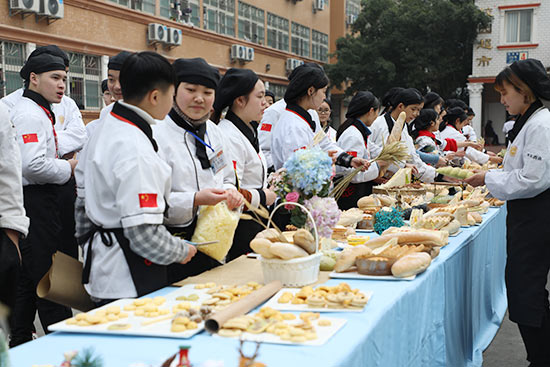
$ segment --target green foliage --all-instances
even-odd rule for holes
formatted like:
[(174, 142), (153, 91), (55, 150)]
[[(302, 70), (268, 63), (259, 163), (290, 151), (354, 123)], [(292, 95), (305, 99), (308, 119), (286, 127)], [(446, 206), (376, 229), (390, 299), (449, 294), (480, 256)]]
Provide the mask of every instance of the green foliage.
[(380, 97), (389, 89), (396, 86), (417, 88), (425, 93), (430, 88), (445, 97), (455, 96), (456, 88), (463, 88), (472, 69), (472, 51), (479, 27), (487, 26), (491, 19), (475, 5), (473, 0), (362, 0), (362, 11), (352, 27), (353, 34), (337, 40), (335, 54), (338, 60), (336, 64), (326, 66), (327, 72), (333, 84), (351, 83), (346, 93), (351, 94), (359, 90), (370, 90)]
[(103, 360), (101, 356), (95, 354), (94, 350), (92, 348), (88, 348), (81, 351), (75, 358), (72, 362), (72, 366), (77, 367), (103, 367)]

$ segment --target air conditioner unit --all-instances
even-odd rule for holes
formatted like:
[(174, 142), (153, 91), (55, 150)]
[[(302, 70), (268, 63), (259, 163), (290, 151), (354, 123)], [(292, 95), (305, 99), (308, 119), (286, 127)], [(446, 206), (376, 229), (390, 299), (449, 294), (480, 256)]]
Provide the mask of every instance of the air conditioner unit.
[(9, 5), (10, 11), (23, 12), (38, 12), (40, 9), (40, 0), (10, 0)]
[(302, 60), (291, 58), (287, 58), (286, 61), (286, 71), (290, 72), (296, 68), (304, 63)]
[(313, 12), (320, 11), (324, 10), (325, 6), (325, 0), (313, 0)]
[(246, 61), (253, 61), (254, 59), (254, 55), (255, 51), (254, 48), (250, 47), (246, 47)]
[(182, 30), (175, 28), (169, 27), (167, 28), (168, 34), (167, 42), (170, 46), (171, 45), (177, 46), (182, 44)]
[(242, 61), (246, 61), (247, 53), (247, 47), (241, 45), (235, 44), (234, 43), (231, 47), (231, 53), (230, 57), (232, 61), (238, 61), (236, 60)]
[(148, 34), (147, 38), (149, 43), (167, 43), (168, 35), (168, 30), (167, 26), (161, 24), (155, 23), (150, 23), (148, 26)]
[(349, 25), (353, 24), (355, 22), (356, 18), (356, 16), (351, 14), (346, 16), (346, 24)]
[(64, 14), (64, 7), (63, 0), (40, 0), (40, 6), (39, 15), (46, 16), (50, 18), (63, 18)]

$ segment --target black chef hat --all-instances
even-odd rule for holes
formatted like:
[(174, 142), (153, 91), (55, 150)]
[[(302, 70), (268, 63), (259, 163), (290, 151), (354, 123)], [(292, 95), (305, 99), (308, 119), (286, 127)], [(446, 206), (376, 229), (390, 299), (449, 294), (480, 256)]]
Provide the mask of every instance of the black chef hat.
[(313, 87), (317, 89), (323, 88), (328, 85), (329, 80), (321, 67), (305, 67), (301, 67), (292, 78), (288, 86), (284, 96), (285, 101), (287, 104), (296, 103), (299, 98), (306, 95), (309, 88)]
[(460, 107), (456, 106), (458, 107), (454, 107), (447, 110), (447, 113), (443, 119), (449, 123), (454, 123), (458, 117), (462, 121), (467, 120), (467, 115), (465, 111)]
[(231, 68), (225, 73), (220, 82), (216, 91), (216, 96), (214, 104), (215, 115), (219, 115), (223, 109), (231, 105), (235, 99), (241, 96), (248, 95), (254, 88), (259, 78), (255, 72), (249, 69), (245, 69)]
[(43, 53), (36, 56), (30, 57), (20, 71), (20, 75), (24, 80), (28, 81), (30, 77), (31, 72), (38, 74), (50, 71), (57, 70), (61, 70), (65, 71), (66, 68), (63, 60), (61, 57), (55, 56), (47, 53)]
[(444, 102), (440, 95), (434, 92), (428, 92), (424, 97), (424, 109), (432, 109), (436, 106), (443, 103)]
[(102, 93), (105, 93), (108, 89), (108, 80), (106, 79), (104, 79), (101, 84), (101, 89)]
[(372, 107), (376, 110), (380, 107), (380, 103), (378, 99), (374, 94), (369, 91), (358, 91), (353, 97), (350, 103), (346, 114), (346, 118), (356, 118), (365, 114), (369, 112)]
[(197, 58), (187, 59), (181, 58), (174, 61), (173, 65), (178, 83), (184, 82), (202, 85), (208, 88), (216, 89), (220, 79), (220, 73), (216, 68), (211, 66), (202, 58)]
[(273, 100), (275, 100), (275, 94), (272, 92), (268, 90), (265, 91), (265, 95), (266, 97), (268, 96), (272, 97)]
[(304, 68), (311, 67), (313, 67), (323, 70), (321, 66), (319, 64), (311, 62), (306, 62), (297, 67), (293, 69), (291, 73), (289, 74), (288, 79), (290, 81), (293, 79), (297, 72), (298, 72)]
[(131, 53), (127, 51), (121, 51), (121, 52), (113, 56), (109, 59), (108, 65), (108, 69), (111, 70), (118, 70), (120, 71), (124, 62), (132, 53)]
[(547, 100), (550, 100), (550, 80), (542, 63), (536, 59), (527, 59), (514, 62), (509, 68), (532, 90), (536, 97)]
[(48, 54), (62, 58), (64, 63), (65, 67), (69, 67), (69, 59), (67, 54), (56, 45), (48, 45), (46, 46), (41, 46), (36, 48), (29, 56), (29, 58), (40, 55), (45, 53)]

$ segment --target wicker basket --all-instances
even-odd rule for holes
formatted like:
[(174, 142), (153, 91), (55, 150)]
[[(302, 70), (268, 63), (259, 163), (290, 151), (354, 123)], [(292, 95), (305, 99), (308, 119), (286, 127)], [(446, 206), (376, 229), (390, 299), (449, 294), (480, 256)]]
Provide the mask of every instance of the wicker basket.
[[(308, 256), (289, 260), (275, 259), (266, 259), (260, 256), (260, 258), (265, 284), (275, 280), (280, 280), (285, 287), (299, 287), (314, 283), (318, 280), (319, 271), (320, 267), (321, 253), (319, 253), (319, 238), (316, 226), (313, 218), (310, 213), (305, 207), (298, 203), (292, 203), (304, 210), (312, 221), (314, 230), (316, 245), (316, 252)], [(268, 227), (270, 226), (274, 212), (286, 203), (281, 203), (276, 206), (272, 212), (268, 222)]]

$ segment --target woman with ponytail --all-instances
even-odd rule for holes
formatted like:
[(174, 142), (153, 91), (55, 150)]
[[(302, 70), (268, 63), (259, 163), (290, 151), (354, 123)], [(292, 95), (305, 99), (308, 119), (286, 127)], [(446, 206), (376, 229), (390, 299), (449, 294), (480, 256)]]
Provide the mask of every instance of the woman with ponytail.
[[(381, 149), (368, 142), (368, 138), (371, 133), (369, 128), (378, 116), (380, 105), (379, 101), (370, 91), (359, 91), (352, 99), (349, 105), (346, 115), (347, 120), (339, 127), (336, 136), (338, 146), (352, 156), (362, 158), (369, 160), (379, 154)], [(340, 209), (346, 210), (357, 206), (357, 202), (361, 197), (369, 195), (372, 193), (373, 180), (381, 176), (390, 163), (383, 161), (378, 161), (369, 167), (369, 169), (356, 175), (338, 202)], [(336, 176), (343, 176), (348, 173), (352, 169), (337, 166), (336, 171)]]

